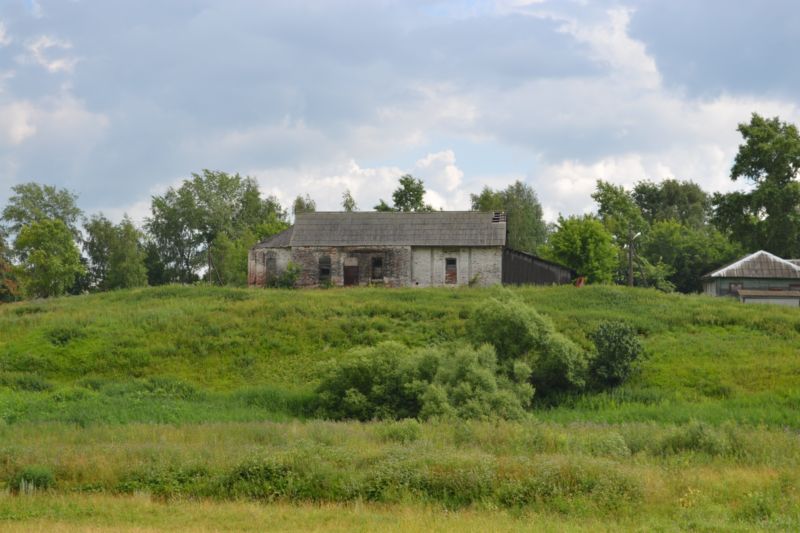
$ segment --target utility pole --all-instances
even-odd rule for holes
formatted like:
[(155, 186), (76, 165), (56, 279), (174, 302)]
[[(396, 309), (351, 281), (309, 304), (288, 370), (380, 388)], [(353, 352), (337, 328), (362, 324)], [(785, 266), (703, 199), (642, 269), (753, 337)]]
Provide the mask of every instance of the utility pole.
[(628, 286), (633, 288), (634, 284), (634, 272), (633, 267), (634, 249), (634, 245), (635, 239), (641, 235), (641, 232), (637, 232), (636, 234), (633, 234), (633, 229), (629, 227), (628, 238)]
[(629, 228), (628, 237), (628, 287), (634, 287), (633, 256), (633, 245), (634, 239), (633, 232), (632, 228)]

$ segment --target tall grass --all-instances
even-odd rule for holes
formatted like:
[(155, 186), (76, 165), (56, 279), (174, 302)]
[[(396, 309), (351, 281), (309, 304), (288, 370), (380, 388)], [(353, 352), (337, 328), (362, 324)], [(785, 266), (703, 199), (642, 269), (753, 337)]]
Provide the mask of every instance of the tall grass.
[[(125, 522), (141, 527), (171, 527), (175, 516), (198, 528), (216, 529), (219, 517), (246, 511), (260, 517), (268, 509), (283, 513), (287, 524), (314, 529), (340, 518), (343, 530), (397, 521), (420, 530), (495, 526), (590, 530), (651, 529), (800, 529), (800, 314), (797, 310), (741, 305), (727, 300), (609, 287), (288, 291), (169, 286), (0, 306), (0, 521), (45, 529), (102, 528)], [(523, 300), (552, 321), (557, 331), (587, 350), (593, 347), (587, 335), (605, 320), (621, 320), (635, 327), (649, 356), (626, 385), (598, 394), (565, 395), (540, 403), (520, 422), (415, 421), (335, 423), (312, 419), (318, 411), (314, 389), (325, 361), (352, 358), (364, 347), (391, 340), (415, 349), (465, 339), (470, 316), (489, 298)], [(250, 527), (251, 522), (232, 518), (228, 523)], [(458, 514), (441, 515), (441, 509), (460, 509)]]
[(63, 424), (25, 424), (0, 428), (0, 478), (10, 490), (19, 490), (22, 480), (65, 494), (147, 495), (156, 501), (175, 502), (198, 499), (218, 501), (247, 500), (268, 503), (341, 503), (424, 504), (450, 509), (508, 509), (522, 512), (569, 513), (571, 517), (643, 518), (652, 513), (678, 520), (689, 506), (699, 514), (701, 508), (730, 522), (800, 525), (797, 509), (800, 505), (800, 440), (795, 432), (744, 427), (732, 424), (716, 427), (696, 421), (688, 425), (624, 424), (609, 426), (589, 424), (450, 422), (337, 423), (296, 421), (284, 423), (235, 423), (180, 426), (149, 425), (97, 426), (83, 429)]
[[(726, 420), (800, 428), (799, 392), (800, 388), (800, 312), (794, 309), (742, 305), (725, 299), (663, 294), (648, 290), (607, 287), (498, 288), (446, 290), (434, 289), (292, 291), (166, 286), (0, 306), (0, 419), (13, 423), (22, 420), (70, 420), (78, 423), (143, 421), (182, 422), (273, 419), (308, 415), (308, 392), (314, 389), (325, 361), (351, 357), (356, 348), (393, 340), (417, 348), (466, 338), (468, 319), (487, 299), (522, 299), (553, 321), (558, 331), (588, 350), (593, 346), (586, 336), (605, 320), (622, 320), (638, 330), (649, 357), (627, 386), (607, 393), (559, 399), (562, 407), (537, 410), (536, 416), (558, 421), (593, 420), (608, 422), (657, 420), (680, 423), (697, 418), (720, 424)], [(178, 383), (194, 396), (190, 397), (141, 385), (149, 380)]]

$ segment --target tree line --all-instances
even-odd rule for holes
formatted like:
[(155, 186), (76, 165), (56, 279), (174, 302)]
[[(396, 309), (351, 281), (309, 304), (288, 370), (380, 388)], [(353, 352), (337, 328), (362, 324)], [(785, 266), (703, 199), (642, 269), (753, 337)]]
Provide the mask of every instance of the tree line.
[(700, 290), (702, 275), (744, 254), (762, 249), (784, 258), (800, 258), (800, 135), (796, 126), (777, 118), (766, 118), (754, 113), (749, 122), (739, 124), (737, 129), (743, 138), (730, 173), (732, 181), (744, 180), (749, 190), (709, 194), (691, 181), (668, 180), (658, 183), (642, 180), (630, 190), (599, 180), (592, 196), (597, 205), (596, 213), (580, 216), (560, 217), (539, 250), (544, 255), (573, 267), (590, 282), (613, 282), (655, 287), (667, 291), (695, 292)]
[[(753, 114), (749, 123), (738, 125), (743, 139), (731, 171), (732, 180), (745, 180), (751, 187), (745, 191), (709, 194), (694, 182), (671, 179), (661, 182), (639, 181), (630, 190), (599, 179), (592, 195), (597, 207), (594, 213), (559, 217), (555, 224), (546, 225), (537, 195), (528, 184), (518, 181), (499, 191), (488, 187), (471, 196), (471, 210), (507, 212), (509, 247), (542, 256), (571, 267), (590, 283), (624, 283), (686, 293), (701, 290), (701, 275), (747, 252), (764, 249), (782, 257), (800, 257), (800, 136), (795, 125)], [(160, 195), (152, 196), (150, 214), (139, 228), (126, 216), (116, 224), (101, 213), (86, 216), (78, 206), (77, 196), (68, 190), (36, 183), (16, 184), (0, 218), (0, 301), (173, 283), (204, 282), (238, 286), (247, 284), (247, 252), (254, 244), (289, 227), (292, 215), (316, 210), (316, 202), (308, 195), (297, 196), (288, 209), (273, 196), (263, 197), (254, 178), (205, 169)], [(434, 210), (425, 200), (424, 181), (404, 174), (392, 196), (392, 205), (382, 199), (372, 208), (377, 211), (421, 212)], [(341, 208), (345, 211), (359, 210), (349, 190), (343, 192)]]

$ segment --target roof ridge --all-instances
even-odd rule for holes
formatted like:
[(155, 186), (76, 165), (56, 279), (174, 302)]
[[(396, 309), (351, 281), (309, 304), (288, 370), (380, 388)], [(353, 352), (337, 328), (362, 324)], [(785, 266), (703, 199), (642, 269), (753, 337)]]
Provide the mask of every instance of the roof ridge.
[(776, 261), (786, 266), (795, 271), (800, 272), (800, 267), (789, 261), (779, 257), (765, 250), (759, 250), (747, 255), (734, 262), (719, 268), (703, 277), (719, 277), (727, 271), (733, 269), (750, 260), (751, 260), (760, 255), (764, 255), (771, 259)]

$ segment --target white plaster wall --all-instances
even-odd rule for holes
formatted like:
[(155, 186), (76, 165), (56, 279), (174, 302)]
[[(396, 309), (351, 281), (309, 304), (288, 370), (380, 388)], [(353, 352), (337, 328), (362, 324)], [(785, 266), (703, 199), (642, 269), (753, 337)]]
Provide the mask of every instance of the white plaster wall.
[(288, 248), (280, 248), (275, 250), (276, 254), (276, 264), (277, 270), (279, 274), (284, 272), (287, 268), (288, 264), (291, 260), (291, 250)]
[(412, 252), (412, 268), (411, 285), (420, 287), (437, 286), (445, 286), (445, 272), (446, 258), (457, 258), (457, 285), (468, 285), (471, 279), (477, 276), (477, 285), (485, 286), (502, 283), (502, 248), (451, 248), (413, 247)]
[(469, 276), (465, 281), (465, 283), (477, 275), (477, 284), (480, 286), (488, 286), (502, 283), (502, 247), (495, 247), (493, 248), (469, 248), (471, 255), (469, 263), (470, 267)]
[(411, 278), (411, 286), (428, 287), (432, 285), (432, 248), (418, 248), (414, 247), (412, 251)]

